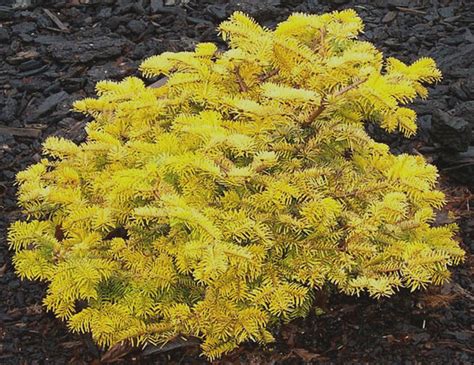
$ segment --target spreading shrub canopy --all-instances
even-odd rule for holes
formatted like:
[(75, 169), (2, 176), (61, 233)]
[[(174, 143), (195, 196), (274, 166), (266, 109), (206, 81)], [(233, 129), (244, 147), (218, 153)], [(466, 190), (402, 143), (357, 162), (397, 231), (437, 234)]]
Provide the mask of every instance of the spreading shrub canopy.
[(399, 131), (408, 137), (416, 134), (415, 111), (404, 106), (416, 97), (427, 97), (425, 85), (441, 79), (433, 59), (423, 58), (409, 65), (391, 57), (385, 61), (374, 45), (356, 38), (363, 28), (362, 21), (352, 9), (321, 15), (294, 14), (272, 31), (261, 26), (237, 11), (218, 29), (231, 48), (223, 52), (211, 43), (198, 44), (194, 52), (164, 53), (145, 60), (140, 68), (145, 76), (167, 75), (167, 83), (159, 88), (147, 87), (141, 79), (130, 77), (121, 82), (102, 81), (97, 84), (98, 97), (75, 102), (75, 109), (93, 117), (87, 128), (87, 141), (78, 145), (66, 139), (51, 137), (44, 144), (45, 159), (18, 174), (19, 203), (29, 218), (12, 224), (9, 234), (16, 270), (22, 277), (49, 282), (44, 304), (75, 331), (89, 332), (100, 345), (107, 347), (127, 339), (135, 343), (163, 343), (179, 335), (201, 337), (203, 353), (213, 359), (249, 340), (266, 343), (273, 339), (269, 327), (280, 319), (287, 320), (307, 314), (315, 291), (329, 284), (351, 296), (367, 291), (372, 297), (390, 296), (400, 287), (416, 289), (448, 280), (448, 267), (461, 261), (464, 253), (453, 239), (454, 225), (432, 226), (436, 210), (443, 206), (444, 194), (435, 188), (438, 171), (420, 156), (393, 155), (385, 144), (376, 142), (364, 131), (366, 122), (377, 123), (388, 132)]

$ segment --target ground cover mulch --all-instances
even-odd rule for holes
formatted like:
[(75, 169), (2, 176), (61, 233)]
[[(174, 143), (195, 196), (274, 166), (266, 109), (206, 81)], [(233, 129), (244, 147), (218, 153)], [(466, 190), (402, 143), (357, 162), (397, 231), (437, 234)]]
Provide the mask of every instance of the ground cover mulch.
[[(434, 57), (443, 73), (444, 80), (432, 88), (429, 100), (416, 102), (420, 128), (418, 135), (409, 141), (398, 135), (386, 135), (374, 126), (367, 127), (372, 135), (390, 145), (395, 153), (405, 152), (422, 154), (439, 167), (442, 176), (441, 184), (448, 197), (448, 207), (457, 214), (463, 246), (467, 253), (465, 263), (453, 269), (452, 281), (446, 285), (413, 294), (403, 291), (389, 299), (378, 300), (320, 293), (310, 316), (275, 329), (277, 341), (264, 349), (249, 343), (215, 363), (228, 364), (370, 363), (378, 364), (474, 364), (473, 281), (474, 220), (471, 211), (474, 182), (474, 142), (472, 131), (474, 124), (474, 2), (467, 0), (373, 0), (359, 1), (337, 0), (249, 0), (213, 1), (145, 0), (141, 1), (87, 0), (50, 1), (0, 0), (0, 364), (97, 364), (114, 362), (125, 364), (205, 364), (195, 342), (178, 340), (162, 348), (149, 347), (142, 351), (122, 346), (108, 352), (98, 349), (88, 336), (70, 334), (65, 325), (41, 307), (45, 286), (36, 282), (22, 281), (14, 274), (5, 238), (7, 225), (21, 214), (15, 204), (14, 175), (41, 158), (41, 144), (48, 135), (60, 135), (80, 143), (84, 138), (84, 126), (89, 120), (69, 110), (73, 101), (93, 94), (94, 84), (101, 79), (119, 80), (130, 75), (138, 75), (136, 70), (141, 59), (161, 52), (185, 50), (202, 41), (220, 42), (215, 31), (216, 26), (236, 9), (253, 15), (262, 24), (271, 27), (293, 12), (319, 13), (352, 6), (367, 24), (363, 37), (382, 49), (387, 57), (392, 55), (409, 62), (423, 56)], [(440, 223), (451, 220), (445, 212), (438, 216)]]

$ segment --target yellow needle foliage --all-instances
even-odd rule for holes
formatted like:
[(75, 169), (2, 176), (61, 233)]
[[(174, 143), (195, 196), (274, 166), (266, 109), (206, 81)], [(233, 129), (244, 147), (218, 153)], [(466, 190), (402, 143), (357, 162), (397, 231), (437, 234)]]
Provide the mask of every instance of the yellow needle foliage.
[(442, 78), (433, 60), (424, 57), (409, 66), (394, 58), (385, 59), (371, 43), (356, 40), (364, 25), (353, 9), (318, 15), (294, 14), (271, 31), (236, 11), (218, 30), (230, 48), (222, 52), (212, 43), (198, 44), (194, 52), (164, 53), (145, 60), (140, 68), (145, 76), (167, 75), (166, 86), (151, 89), (136, 77), (119, 82), (102, 81), (97, 84), (98, 99), (88, 98), (75, 103), (75, 109), (95, 118), (87, 127), (88, 140), (80, 145), (53, 136), (44, 143), (45, 159), (18, 174), (19, 202), (29, 219), (13, 223), (8, 233), (17, 272), (24, 278), (45, 280), (49, 285), (44, 304), (75, 331), (90, 332), (99, 345), (108, 347), (127, 339), (135, 344), (164, 343), (180, 335), (201, 337), (203, 354), (212, 359), (236, 348), (243, 341), (271, 342), (270, 329), (276, 322), (306, 315), (311, 306), (314, 291), (328, 285), (352, 296), (366, 291), (375, 298), (392, 295), (400, 286), (413, 290), (449, 280), (448, 267), (462, 261), (464, 253), (453, 238), (455, 225), (432, 226), (437, 210), (443, 206), (444, 194), (436, 189), (437, 170), (420, 156), (393, 155), (385, 144), (375, 142), (363, 128), (367, 121), (378, 123), (388, 131), (400, 131), (408, 137), (416, 134), (415, 112), (405, 106), (416, 97), (427, 97), (426, 85)]

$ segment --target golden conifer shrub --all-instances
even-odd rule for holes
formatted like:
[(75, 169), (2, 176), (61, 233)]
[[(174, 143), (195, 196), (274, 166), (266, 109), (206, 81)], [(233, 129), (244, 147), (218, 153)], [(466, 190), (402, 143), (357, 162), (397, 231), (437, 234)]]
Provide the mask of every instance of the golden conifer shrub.
[(201, 339), (203, 354), (212, 359), (232, 350), (245, 341), (270, 342), (273, 338), (270, 330), (277, 322), (305, 315), (310, 310), (314, 291), (328, 285), (352, 296), (366, 291), (375, 298), (392, 295), (400, 286), (413, 290), (446, 281), (449, 277), (448, 267), (460, 263), (464, 253), (453, 238), (455, 225), (432, 226), (437, 210), (443, 206), (444, 194), (435, 188), (438, 171), (420, 156), (393, 155), (385, 144), (375, 142), (363, 128), (367, 121), (375, 122), (388, 131), (400, 131), (408, 137), (416, 134), (415, 111), (404, 106), (416, 97), (427, 97), (426, 85), (442, 78), (433, 60), (424, 57), (409, 66), (394, 58), (384, 60), (381, 52), (368, 42), (356, 40), (364, 25), (353, 9), (318, 15), (294, 14), (271, 31), (236, 11), (218, 30), (230, 48), (222, 52), (212, 43), (199, 43), (194, 52), (164, 53), (145, 60), (140, 68), (145, 76), (167, 75), (165, 87), (149, 88), (140, 79), (130, 77), (121, 82), (102, 81), (97, 84), (98, 99), (88, 98), (75, 103), (75, 109), (93, 117), (87, 128), (87, 141), (78, 145), (66, 139), (51, 137), (44, 144), (45, 159), (18, 174), (19, 202), (29, 219), (14, 223), (8, 232), (17, 271), (23, 278), (44, 280), (50, 285), (43, 303), (75, 331), (89, 332), (103, 348), (128, 340), (135, 344), (164, 343), (178, 336), (195, 336)]

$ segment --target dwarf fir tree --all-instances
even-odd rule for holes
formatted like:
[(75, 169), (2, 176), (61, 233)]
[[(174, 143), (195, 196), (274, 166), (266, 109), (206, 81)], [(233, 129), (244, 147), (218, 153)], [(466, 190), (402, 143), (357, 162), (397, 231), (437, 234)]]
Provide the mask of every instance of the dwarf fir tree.
[(432, 59), (424, 58), (408, 66), (393, 57), (384, 61), (381, 53), (370, 43), (356, 40), (364, 25), (353, 10), (317, 15), (294, 14), (271, 32), (238, 11), (218, 29), (231, 48), (222, 52), (212, 43), (199, 43), (194, 52), (166, 53), (147, 59), (140, 67), (145, 76), (167, 75), (168, 80), (162, 88), (148, 88), (139, 78), (128, 78), (119, 83), (104, 81), (97, 84), (98, 97), (76, 102), (75, 109), (95, 118), (87, 127), (88, 140), (80, 145), (53, 136), (44, 143), (45, 159), (18, 174), (19, 202), (29, 219), (11, 225), (9, 236), (17, 272), (23, 277), (49, 282), (45, 305), (75, 331), (88, 332), (104, 348), (125, 340), (135, 344), (164, 343), (179, 335), (198, 336), (205, 356), (215, 358), (249, 340), (265, 343), (272, 341), (271, 324), (307, 314), (314, 291), (328, 284), (349, 295), (367, 291), (372, 297), (391, 296), (400, 286), (414, 290), (449, 279), (448, 266), (461, 262), (464, 253), (453, 239), (454, 225), (432, 227), (436, 211), (443, 206), (444, 194), (435, 189), (437, 170), (420, 156), (392, 155), (385, 144), (375, 142), (364, 130), (365, 122), (375, 122), (388, 131), (400, 131), (408, 137), (416, 134), (415, 111), (404, 106), (418, 96), (427, 97), (425, 84), (439, 80), (441, 76)]

